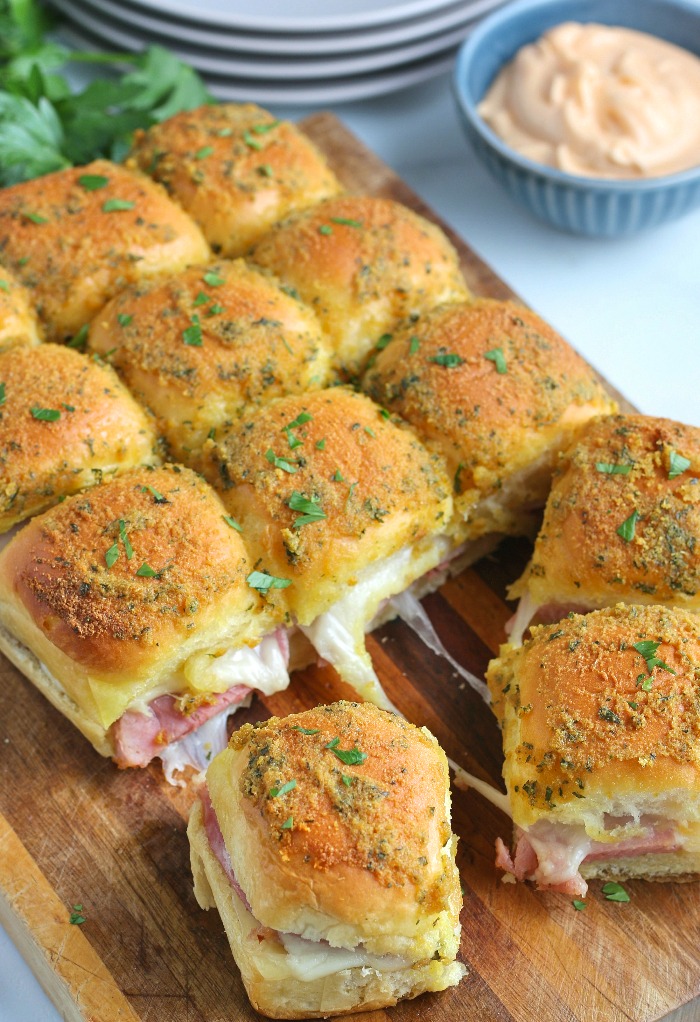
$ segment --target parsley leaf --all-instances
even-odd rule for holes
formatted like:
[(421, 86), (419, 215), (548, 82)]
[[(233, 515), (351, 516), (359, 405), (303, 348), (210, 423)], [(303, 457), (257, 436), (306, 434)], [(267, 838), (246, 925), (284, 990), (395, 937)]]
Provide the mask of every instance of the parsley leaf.
[(639, 512), (635, 509), (629, 517), (616, 529), (616, 533), (624, 540), (627, 542), (631, 542), (635, 535), (636, 522), (639, 518)]
[(630, 896), (624, 888), (619, 883), (613, 882), (608, 882), (602, 886), (602, 892), (607, 900), (616, 902), (625, 903), (630, 902)]
[(278, 797), (287, 793), (295, 788), (297, 784), (296, 779), (291, 779), (280, 786), (271, 788), (269, 792), (270, 799)]
[(294, 511), (298, 511), (303, 513), (293, 523), (293, 528), (299, 528), (303, 525), (318, 521), (325, 520), (327, 516), (320, 506), (318, 500), (304, 497), (300, 492), (295, 490), (292, 494), (287, 503), (290, 509)]
[(323, 747), (331, 750), (338, 759), (346, 765), (361, 765), (367, 758), (367, 754), (358, 749), (356, 745), (351, 750), (345, 750), (338, 748), (340, 738), (336, 737)]
[(661, 642), (655, 641), (647, 640), (632, 644), (634, 649), (644, 658), (650, 676), (653, 672), (653, 668), (658, 667), (672, 674), (676, 674), (675, 670), (671, 668), (661, 659), (656, 657), (656, 653)]
[(484, 358), (494, 362), (498, 374), (507, 374), (507, 363), (502, 348), (498, 347), (485, 353)]
[(617, 475), (627, 475), (631, 471), (633, 466), (628, 464), (621, 464), (600, 462), (596, 462), (595, 467), (597, 471), (604, 474)]
[(466, 361), (459, 354), (453, 353), (440, 353), (436, 355), (429, 357), (428, 361), (446, 368), (454, 368), (461, 365)]
[(674, 479), (685, 472), (690, 467), (691, 461), (672, 449), (669, 456), (669, 464), (668, 479)]
[(248, 585), (262, 593), (266, 593), (270, 589), (280, 589), (288, 587), (291, 583), (291, 580), (273, 576), (265, 572), (255, 570), (247, 576), (246, 581)]
[(61, 416), (60, 410), (56, 409), (42, 408), (34, 405), (31, 409), (31, 415), (36, 420), (49, 422), (53, 422), (59, 420)]
[(298, 465), (296, 465), (283, 458), (276, 456), (271, 448), (266, 451), (265, 456), (268, 462), (276, 468), (278, 468), (288, 473), (293, 474), (298, 471)]

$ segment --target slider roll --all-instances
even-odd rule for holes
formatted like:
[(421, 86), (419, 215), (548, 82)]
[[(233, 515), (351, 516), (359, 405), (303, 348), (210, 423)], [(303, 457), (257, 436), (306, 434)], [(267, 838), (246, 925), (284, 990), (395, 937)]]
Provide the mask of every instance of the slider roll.
[(519, 642), (531, 619), (555, 622), (572, 609), (581, 612), (621, 602), (646, 604), (661, 603), (700, 613), (700, 429), (664, 419), (634, 415), (605, 416), (587, 424), (574, 445), (560, 458), (532, 558), (522, 577), (511, 586), (509, 595), (522, 601), (511, 627), (511, 642)]
[(272, 1018), (315, 1018), (381, 1008), (429, 990), (437, 991), (458, 983), (467, 970), (455, 960), (459, 945), (461, 897), (451, 825), (447, 759), (432, 734), (369, 704), (342, 702), (240, 729), (207, 770), (207, 788), (193, 809), (188, 829), (196, 897), (202, 908), (217, 907), (254, 1009)]
[(387, 600), (430, 574), (445, 559), (450, 545), (443, 533), (452, 508), (448, 479), (438, 456), (427, 451), (411, 431), (389, 420), (368, 398), (341, 387), (277, 400), (243, 421), (216, 446), (212, 463), (223, 499), (232, 517), (240, 524), (257, 571), (258, 587), (306, 636), (321, 657), (331, 663), (362, 696), (387, 705), (364, 645), (364, 634), (380, 610), (386, 620)]
[(698, 749), (700, 734), (700, 625), (698, 617), (670, 607), (620, 605), (583, 615), (571, 615), (557, 624), (534, 626), (532, 638), (521, 647), (502, 646), (501, 656), (490, 663), (487, 676), (496, 714), (502, 724), (505, 761), (503, 772), (512, 809), (515, 847), (512, 857), (499, 838), (496, 864), (518, 880), (533, 880), (538, 886), (583, 896), (589, 878), (691, 879), (700, 874), (700, 773)]
[(157, 462), (155, 435), (151, 420), (126, 390), (110, 367), (67, 348), (45, 343), (37, 348), (19, 348), (0, 353), (0, 379), (2, 399), (0, 406), (0, 532), (4, 532), (31, 515), (39, 513), (67, 496), (141, 464)]
[(70, 499), (31, 521), (0, 554), (0, 647), (104, 755), (112, 755), (121, 766), (143, 765), (160, 755), (169, 773), (187, 762), (204, 765), (207, 748), (185, 749), (179, 741), (206, 722), (214, 732), (213, 715), (223, 725), (222, 713), (246, 699), (254, 687), (270, 692), (287, 686), (285, 639), (276, 637), (274, 612), (245, 581), (252, 567), (242, 538), (229, 523), (217, 495), (195, 474), (177, 465), (154, 470), (140, 469)]
[(142, 283), (125, 289), (105, 307), (90, 326), (89, 348), (108, 358), (140, 401), (155, 413), (159, 434), (164, 437), (170, 456), (200, 470), (204, 445), (257, 406), (282, 395), (316, 389), (328, 383), (330, 357), (313, 312), (283, 290), (270, 276), (236, 259), (189, 269), (153, 283)]
[(27, 289), (37, 309), (47, 340), (62, 341), (79, 334), (105, 303), (125, 285), (162, 272), (174, 271), (209, 259), (209, 249), (198, 227), (167, 195), (163, 189), (145, 176), (103, 159), (85, 166), (69, 168), (0, 190), (0, 265), (14, 274)]
[(277, 120), (267, 111), (253, 104), (216, 104), (182, 112), (144, 131), (137, 130), (128, 164), (139, 168), (164, 185), (170, 194), (197, 222), (215, 253), (228, 257), (244, 255), (251, 245), (267, 230), (293, 210), (308, 207), (339, 192), (341, 187), (321, 153), (291, 122)]
[(40, 326), (28, 292), (5, 267), (0, 272), (0, 352), (16, 347), (33, 346), (39, 343), (42, 339)]
[(328, 337), (339, 371), (347, 377), (357, 374), (372, 348), (404, 318), (420, 315), (436, 304), (468, 298), (469, 294), (460, 269), (456, 251), (439, 227), (397, 202), (375, 197), (342, 196), (324, 201), (313, 208), (289, 217), (263, 237), (249, 254), (252, 260), (272, 270), (284, 283), (293, 287), (304, 301), (313, 307)]
[(558, 451), (590, 417), (616, 408), (595, 378), (593, 371), (553, 329), (533, 312), (514, 303), (481, 298), (473, 302), (446, 305), (426, 313), (417, 322), (405, 322), (372, 357), (363, 378), (362, 387), (374, 400), (410, 423), (424, 442), (444, 456), (454, 489), (456, 534), (470, 540), (492, 533), (521, 534), (534, 531), (536, 510), (544, 504)]

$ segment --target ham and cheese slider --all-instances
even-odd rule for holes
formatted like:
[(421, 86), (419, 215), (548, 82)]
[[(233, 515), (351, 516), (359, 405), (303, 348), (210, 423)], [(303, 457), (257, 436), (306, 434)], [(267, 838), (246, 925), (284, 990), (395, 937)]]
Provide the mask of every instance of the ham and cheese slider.
[(231, 516), (237, 521), (254, 560), (259, 590), (289, 615), (290, 625), (303, 633), (321, 658), (329, 662), (365, 698), (388, 706), (365, 648), (364, 635), (378, 614), (388, 615), (387, 600), (411, 586), (428, 584), (450, 547), (443, 533), (452, 508), (449, 482), (439, 457), (427, 451), (410, 430), (391, 421), (366, 397), (339, 386), (305, 395), (278, 399), (244, 420), (214, 448), (211, 473)]
[(110, 367), (63, 346), (42, 343), (38, 348), (26, 347), (0, 352), (0, 532), (4, 532), (31, 515), (39, 513), (67, 496), (120, 472), (157, 461), (155, 435), (151, 420), (128, 392)]
[(0, 352), (16, 347), (33, 346), (41, 342), (42, 336), (36, 312), (30, 300), (29, 293), (6, 268), (0, 268)]
[(533, 880), (538, 887), (584, 896), (589, 878), (691, 879), (700, 875), (700, 618), (685, 611), (657, 606), (616, 606), (533, 628), (533, 637), (520, 647), (503, 646), (500, 657), (491, 662), (487, 674), (495, 711), (502, 724), (505, 762), (503, 771), (512, 810), (515, 848), (512, 858), (499, 838), (496, 864), (519, 880)]
[(596, 380), (592, 370), (555, 331), (531, 310), (511, 302), (483, 299), (468, 303), (450, 304), (426, 313), (418, 321), (403, 323), (373, 356), (362, 380), (362, 388), (380, 404), (410, 423), (424, 442), (444, 456), (454, 489), (456, 535), (472, 541), (488, 534), (521, 534), (533, 531), (536, 521), (533, 512), (544, 505), (558, 451), (591, 416), (615, 410), (615, 405)]
[(215, 253), (230, 257), (244, 255), (248, 249), (265, 231), (292, 211), (310, 206), (339, 192), (341, 186), (312, 142), (289, 121), (277, 120), (267, 111), (253, 104), (215, 104), (181, 112), (145, 131), (137, 131), (128, 164), (137, 166), (163, 184), (171, 195), (198, 223)]
[(0, 553), (0, 648), (104, 755), (112, 756), (120, 766), (141, 766), (160, 756), (168, 776), (188, 764), (203, 768), (210, 753), (226, 745), (226, 715), (247, 699), (254, 687), (268, 694), (288, 685), (286, 636), (277, 632), (275, 615), (246, 580), (252, 570), (247, 549), (214, 491), (191, 470), (172, 466), (154, 470), (140, 469), (69, 499), (33, 520)]
[(451, 833), (449, 780), (446, 756), (431, 733), (372, 705), (341, 702), (252, 726), (244, 725), (208, 769), (206, 787), (193, 808), (188, 829), (196, 898), (203, 908), (217, 907), (253, 1008), (271, 1018), (314, 1018), (382, 1008), (426, 991), (438, 991), (457, 984), (467, 971), (455, 958), (459, 947), (461, 894), (455, 859), (456, 838)]
[(261, 239), (249, 254), (252, 260), (272, 270), (284, 283), (293, 287), (303, 300), (312, 306), (326, 332), (339, 370), (348, 377), (356, 373), (375, 344), (403, 318), (420, 314), (438, 303), (468, 298), (469, 293), (460, 269), (456, 251), (440, 228), (398, 202), (376, 197), (341, 196), (324, 201), (311, 209), (291, 216)]
[(288, 393), (299, 393), (326, 385), (329, 375), (329, 354), (313, 312), (283, 290), (270, 276), (236, 259), (192, 268), (153, 283), (144, 283), (127, 288), (114, 298), (92, 322), (89, 333), (89, 347), (110, 360), (137, 398), (155, 414), (160, 435), (165, 438), (170, 457), (199, 469), (204, 443), (262, 403)]
[(532, 559), (521, 578), (511, 586), (509, 596), (522, 599), (511, 625), (511, 643), (520, 642), (531, 620), (555, 622), (571, 610), (586, 611), (620, 602), (674, 605), (695, 613), (700, 612), (700, 429), (663, 419), (633, 415), (604, 416), (586, 425), (575, 444), (560, 458)]
[(0, 190), (0, 265), (14, 274), (30, 293), (48, 340), (61, 341), (78, 334), (109, 299), (127, 284), (166, 271), (174, 271), (210, 258), (209, 249), (197, 225), (168, 196), (164, 189), (146, 176), (102, 159), (85, 166), (68, 168)]

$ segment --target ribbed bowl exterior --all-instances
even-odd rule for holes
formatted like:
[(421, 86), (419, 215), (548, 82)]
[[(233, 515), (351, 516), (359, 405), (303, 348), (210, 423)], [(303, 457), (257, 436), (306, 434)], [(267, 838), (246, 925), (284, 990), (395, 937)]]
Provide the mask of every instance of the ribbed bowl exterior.
[(612, 23), (652, 33), (700, 54), (700, 5), (681, 0), (587, 0), (517, 0), (483, 21), (460, 49), (453, 82), (461, 122), (477, 156), (508, 193), (534, 215), (560, 229), (589, 236), (616, 237), (630, 235), (676, 219), (700, 204), (700, 166), (682, 173), (658, 178), (619, 180), (577, 177), (533, 163), (508, 148), (482, 121), (475, 109), (499, 68), (510, 59), (521, 46), (536, 39), (554, 25), (567, 20)]

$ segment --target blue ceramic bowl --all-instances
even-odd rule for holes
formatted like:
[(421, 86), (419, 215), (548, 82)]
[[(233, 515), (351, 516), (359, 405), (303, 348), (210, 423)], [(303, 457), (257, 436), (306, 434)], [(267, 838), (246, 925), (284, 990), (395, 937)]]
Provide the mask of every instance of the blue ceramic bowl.
[(656, 178), (620, 180), (576, 176), (535, 163), (512, 150), (482, 121), (476, 109), (497, 72), (526, 44), (535, 41), (550, 28), (564, 21), (596, 22), (636, 29), (677, 44), (700, 56), (700, 0), (520, 0), (516, 0), (483, 20), (460, 48), (453, 79), (454, 89), (464, 129), (478, 157), (510, 194), (536, 216), (561, 229), (580, 234), (612, 237), (623, 236), (673, 220), (700, 204), (700, 165), (688, 171)]

